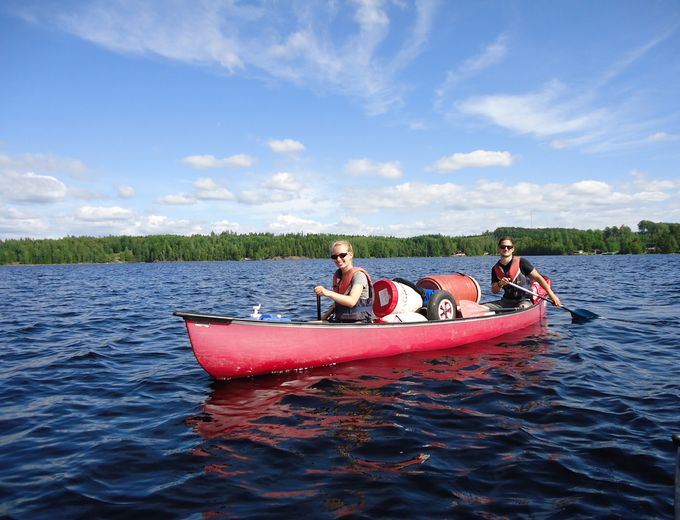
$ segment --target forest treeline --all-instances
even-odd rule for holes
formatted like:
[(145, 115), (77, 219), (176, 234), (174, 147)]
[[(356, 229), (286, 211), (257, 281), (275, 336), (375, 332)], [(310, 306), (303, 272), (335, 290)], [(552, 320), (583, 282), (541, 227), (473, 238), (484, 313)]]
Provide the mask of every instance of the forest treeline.
[(603, 230), (585, 230), (558, 228), (501, 228), (478, 235), (456, 237), (440, 235), (427, 235), (405, 238), (378, 236), (362, 236), (319, 234), (281, 234), (259, 233), (241, 234), (226, 232), (217, 234), (184, 236), (177, 235), (82, 237), (70, 236), (58, 239), (10, 239), (0, 241), (0, 264), (46, 264), (181, 261), (208, 261), (287, 258), (291, 257), (324, 258), (328, 256), (330, 243), (343, 237), (352, 241), (357, 257), (370, 258), (401, 257), (435, 257), (462, 254), (473, 256), (488, 254), (495, 256), (498, 237), (505, 235), (513, 236), (519, 253), (530, 255), (551, 255), (615, 253), (619, 254), (680, 253), (680, 224), (652, 222), (645, 220), (639, 222), (637, 232), (626, 226), (608, 227)]

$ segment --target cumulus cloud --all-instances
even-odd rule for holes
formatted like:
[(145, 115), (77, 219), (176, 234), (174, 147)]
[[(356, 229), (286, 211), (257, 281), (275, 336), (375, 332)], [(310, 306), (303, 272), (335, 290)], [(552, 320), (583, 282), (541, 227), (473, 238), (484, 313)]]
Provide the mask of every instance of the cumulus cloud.
[(288, 202), (297, 198), (296, 194), (288, 191), (278, 190), (244, 190), (238, 194), (237, 200), (243, 204), (252, 205), (260, 205), (282, 203)]
[(220, 159), (215, 157), (214, 155), (196, 155), (188, 156), (182, 159), (183, 163), (197, 169), (205, 169), (229, 167), (240, 167), (245, 168), (250, 167), (255, 164), (255, 159), (249, 155), (243, 154), (239, 154)]
[(63, 237), (63, 228), (71, 229), (73, 234), (96, 235), (139, 235), (178, 234), (187, 235), (205, 232), (202, 226), (198, 223), (183, 219), (177, 219), (163, 215), (142, 215), (127, 209), (115, 207), (81, 207), (74, 214), (58, 216), (55, 223), (51, 223), (48, 229), (52, 229), (52, 233), (45, 233), (55, 235), (55, 228)]
[(118, 186), (118, 196), (122, 198), (133, 198), (135, 195), (135, 189), (128, 185)]
[(191, 205), (196, 203), (196, 199), (190, 195), (182, 194), (172, 194), (160, 197), (158, 200), (159, 203), (169, 205)]
[(313, 233), (321, 233), (325, 231), (326, 227), (320, 222), (309, 219), (305, 219), (288, 214), (282, 214), (277, 217), (269, 226), (270, 231), (277, 233), (294, 233), (298, 232)]
[(12, 207), (0, 204), (0, 236), (7, 238), (20, 238), (28, 236), (35, 236), (45, 233), (48, 229), (48, 224), (44, 219), (33, 213), (31, 213)]
[(219, 184), (212, 177), (203, 177), (196, 179), (193, 183), (194, 192), (186, 193), (170, 194), (159, 197), (157, 200), (160, 204), (176, 206), (196, 204), (199, 201), (208, 201), (212, 200), (223, 201), (230, 201), (236, 198), (234, 194), (225, 187)]
[(435, 162), (429, 169), (444, 173), (451, 172), (467, 168), (477, 168), (497, 166), (508, 167), (512, 165), (513, 158), (510, 152), (504, 151), (496, 151), (476, 150), (469, 153), (456, 153), (448, 157), (444, 157)]
[(356, 159), (348, 161), (345, 166), (345, 170), (348, 174), (356, 176), (378, 176), (392, 179), (396, 179), (402, 177), (402, 171), (400, 163), (398, 161), (386, 162), (382, 163), (369, 160), (370, 159)]
[(64, 175), (74, 178), (83, 179), (89, 176), (91, 173), (89, 169), (83, 162), (79, 160), (48, 153), (26, 153), (18, 156), (12, 156), (4, 154), (0, 154), (0, 169), (5, 169), (20, 172), (25, 172), (29, 171), (40, 174)]
[(67, 193), (67, 189), (64, 183), (52, 176), (35, 174), (31, 172), (27, 173), (18, 173), (11, 171), (0, 171), (0, 194), (5, 200), (15, 202), (29, 202), (37, 203), (54, 202), (63, 200)]
[(240, 228), (240, 224), (238, 222), (234, 222), (227, 220), (222, 220), (214, 222), (210, 225), (211, 231), (217, 233), (221, 233), (227, 231), (238, 232)]
[(188, 235), (202, 233), (204, 230), (201, 225), (191, 221), (183, 219), (174, 219), (164, 215), (147, 215), (143, 216), (136, 216), (134, 220), (129, 223), (123, 232), (124, 234), (141, 235), (175, 234)]
[(204, 177), (197, 179), (193, 182), (194, 191), (190, 193), (169, 194), (159, 198), (157, 202), (167, 205), (190, 205), (195, 204), (199, 201), (208, 201), (212, 200), (223, 201), (235, 201), (248, 205), (261, 205), (283, 203), (299, 198), (300, 192), (304, 190), (304, 186), (293, 174), (286, 172), (280, 172), (273, 175), (262, 183), (259, 189), (243, 190), (235, 194), (223, 186), (219, 184), (211, 177)]
[(634, 185), (644, 190), (656, 192), (663, 192), (670, 197), (672, 192), (677, 188), (680, 188), (680, 178), (676, 179), (651, 179), (646, 173), (633, 169), (629, 174), (633, 179)]
[(303, 187), (302, 183), (297, 180), (294, 175), (286, 172), (280, 172), (275, 174), (262, 185), (266, 188), (294, 192), (300, 191)]
[(641, 202), (659, 203), (671, 199), (671, 193), (660, 190), (640, 189), (631, 189), (625, 186), (618, 187), (612, 184), (596, 180), (584, 180), (568, 184), (551, 183), (547, 184), (539, 184), (526, 182), (510, 183), (496, 181), (480, 180), (472, 186), (465, 186), (453, 183), (430, 184), (418, 183), (404, 183), (393, 186), (374, 188), (370, 194), (360, 189), (349, 190), (342, 198), (341, 205), (349, 211), (358, 214), (367, 214), (379, 212), (439, 212), (443, 210), (458, 211), (468, 211), (478, 214), (485, 211), (502, 209), (497, 198), (489, 195), (495, 193), (503, 193), (503, 201), (529, 201), (532, 210), (538, 211), (571, 213), (573, 219), (573, 211), (599, 211), (603, 208), (634, 208)]
[(236, 198), (226, 187), (221, 186), (209, 177), (198, 178), (193, 184), (195, 189), (194, 195), (197, 199), (206, 200), (232, 200)]
[(274, 152), (280, 154), (289, 155), (293, 155), (298, 153), (304, 150), (305, 148), (304, 144), (298, 141), (291, 139), (286, 139), (280, 140), (270, 139), (268, 142), (270, 149)]
[(123, 220), (129, 219), (133, 214), (132, 210), (116, 206), (109, 207), (93, 206), (83, 206), (78, 209), (76, 214), (78, 219), (86, 221), (100, 221)]

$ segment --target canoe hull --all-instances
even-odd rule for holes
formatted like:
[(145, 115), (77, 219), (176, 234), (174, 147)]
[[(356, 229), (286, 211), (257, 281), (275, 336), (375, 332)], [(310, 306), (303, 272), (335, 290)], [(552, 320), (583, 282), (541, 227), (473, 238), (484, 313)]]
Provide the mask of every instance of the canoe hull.
[(173, 313), (184, 319), (194, 353), (200, 365), (212, 376), (218, 379), (226, 379), (329, 365), (363, 359), (391, 356), (411, 352), (446, 349), (492, 338), (527, 327), (545, 318), (546, 304), (542, 302), (528, 309), (498, 315), (448, 321), (433, 321), (409, 323), (353, 324), (332, 324), (316, 322), (270, 322), (186, 312)]

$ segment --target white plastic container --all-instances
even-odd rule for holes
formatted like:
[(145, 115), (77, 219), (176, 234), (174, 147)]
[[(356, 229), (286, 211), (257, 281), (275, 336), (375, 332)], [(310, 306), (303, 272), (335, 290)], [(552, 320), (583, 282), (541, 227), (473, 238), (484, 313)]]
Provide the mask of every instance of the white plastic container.
[(380, 280), (374, 283), (374, 296), (373, 311), (375, 315), (379, 317), (386, 316), (390, 314), (398, 314), (411, 312), (415, 312), (423, 306), (423, 301), (420, 295), (410, 287), (401, 283), (390, 280)]
[(405, 312), (401, 313), (389, 314), (385, 316), (377, 318), (375, 321), (377, 323), (402, 323), (419, 322), (428, 321), (426, 317), (421, 314), (417, 312)]

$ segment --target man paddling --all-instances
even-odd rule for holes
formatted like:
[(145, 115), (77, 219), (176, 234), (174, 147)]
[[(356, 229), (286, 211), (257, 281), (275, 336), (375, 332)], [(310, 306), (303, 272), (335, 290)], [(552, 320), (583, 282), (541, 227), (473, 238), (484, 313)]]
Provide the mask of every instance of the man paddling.
[(499, 239), (498, 246), (500, 258), (492, 269), (492, 278), (491, 289), (494, 294), (498, 294), (502, 288), (504, 292), (502, 299), (485, 304), (491, 310), (506, 308), (525, 308), (532, 305), (529, 294), (513, 286), (514, 283), (530, 291), (533, 280), (537, 281), (547, 293), (554, 304), (558, 307), (562, 305), (559, 299), (543, 276), (537, 271), (528, 259), (514, 255), (514, 243), (511, 237), (505, 235)]

